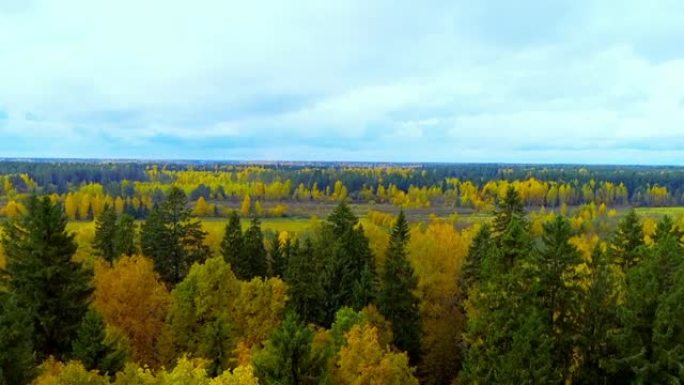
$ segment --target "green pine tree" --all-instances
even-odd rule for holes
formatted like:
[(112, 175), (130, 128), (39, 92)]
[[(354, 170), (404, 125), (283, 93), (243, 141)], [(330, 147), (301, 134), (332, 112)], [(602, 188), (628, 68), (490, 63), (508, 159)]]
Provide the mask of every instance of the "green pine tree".
[(61, 206), (51, 202), (49, 197), (38, 198), (34, 196), (29, 199), (26, 214), (4, 223), (1, 242), (7, 259), (5, 286), (16, 296), (19, 306), (28, 311), (33, 327), (33, 345), (40, 359), (52, 355), (60, 359), (66, 358), (71, 351), (71, 345), (83, 317), (87, 311), (92, 291), (91, 283), (92, 272), (71, 259), (77, 248), (73, 235), (66, 232), (67, 219)]
[(494, 234), (499, 235), (503, 233), (508, 227), (513, 217), (524, 217), (525, 215), (524, 205), (517, 191), (513, 186), (509, 186), (506, 192), (506, 196), (503, 200), (498, 202), (498, 206), (495, 212), (495, 216), (493, 224), (493, 230)]
[(467, 300), (470, 290), (475, 284), (481, 280), (482, 261), (486, 259), (488, 255), (494, 251), (494, 245), (491, 232), (491, 228), (489, 224), (483, 224), (473, 239), (463, 264), (459, 278), (459, 296), (462, 301)]
[(87, 370), (93, 370), (97, 369), (100, 373), (108, 375), (113, 375), (122, 369), (126, 361), (127, 355), (125, 350), (120, 349), (116, 342), (108, 340), (106, 333), (106, 326), (100, 314), (96, 310), (91, 310), (86, 313), (78, 330), (77, 337), (73, 343), (73, 358), (81, 361)]
[(272, 333), (264, 348), (254, 356), (253, 361), (256, 376), (266, 385), (318, 385), (323, 377), (326, 367), (326, 357), (323, 353), (316, 350), (312, 345), (315, 330), (299, 322), (295, 314), (289, 313), (283, 321), (280, 327)]
[(323, 315), (323, 306), (325, 293), (322, 284), (319, 264), (315, 259), (314, 249), (311, 240), (307, 238), (304, 242), (304, 246), (300, 248), (297, 241), (292, 248), (290, 260), (285, 275), (285, 280), (288, 285), (289, 307), (304, 321), (308, 323), (321, 323)]
[(21, 385), (28, 384), (37, 373), (35, 358), (32, 344), (33, 326), (28, 310), (20, 307), (15, 296), (8, 293), (0, 293), (0, 385)]
[(271, 246), (269, 252), (269, 268), (270, 276), (277, 277), (284, 277), (287, 266), (287, 260), (284, 254), (284, 248), (279, 238), (280, 234), (276, 231), (275, 235), (271, 242)]
[(161, 278), (172, 286), (183, 280), (193, 263), (204, 261), (209, 255), (209, 249), (203, 242), (207, 232), (202, 231), (201, 223), (192, 217), (185, 193), (177, 187), (172, 187), (165, 201), (160, 206), (153, 209), (148, 219), (142, 227), (141, 234), (141, 248), (143, 253), (154, 260), (155, 267)]
[(96, 255), (100, 256), (110, 264), (114, 262), (119, 255), (116, 247), (117, 217), (115, 208), (106, 203), (100, 215), (97, 217), (95, 227), (95, 233), (92, 247)]
[(233, 210), (230, 215), (228, 224), (226, 225), (224, 235), (220, 247), (220, 251), (225, 261), (231, 265), (231, 267), (237, 276), (241, 278), (245, 273), (241, 268), (243, 252), (244, 242), (240, 216), (237, 211)]
[(116, 223), (116, 228), (114, 240), (115, 249), (117, 253), (117, 257), (121, 255), (131, 256), (136, 254), (138, 252), (135, 239), (136, 235), (136, 228), (135, 219), (131, 216), (127, 214), (123, 214), (118, 219)]
[(268, 261), (267, 252), (265, 248), (263, 235), (258, 217), (254, 216), (249, 227), (245, 233), (244, 238), (244, 244), (242, 260), (236, 271), (240, 271), (240, 274), (236, 273), (239, 279), (250, 280), (255, 277), (267, 277), (268, 273)]
[(613, 259), (625, 270), (637, 264), (644, 245), (644, 236), (640, 218), (633, 208), (620, 222), (611, 242), (611, 250)]
[(405, 215), (402, 209), (392, 230), (381, 280), (381, 285), (378, 297), (378, 310), (391, 323), (395, 345), (401, 350), (408, 353), (411, 363), (415, 365), (419, 359), (421, 343), (420, 339), (422, 333), (419, 306), (419, 300), (416, 295), (418, 281), (413, 269), (408, 260), (406, 248), (409, 238), (409, 230)]

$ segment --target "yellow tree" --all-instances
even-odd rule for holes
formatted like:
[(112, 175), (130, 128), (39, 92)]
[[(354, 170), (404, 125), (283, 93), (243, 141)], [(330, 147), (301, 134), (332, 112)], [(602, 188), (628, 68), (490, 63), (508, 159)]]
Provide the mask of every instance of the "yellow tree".
[(125, 202), (122, 198), (121, 196), (117, 196), (115, 200), (114, 201), (114, 205), (115, 211), (117, 214), (119, 216), (123, 214), (125, 207)]
[(131, 348), (131, 356), (136, 362), (156, 366), (160, 363), (156, 351), (157, 346), (171, 301), (169, 293), (154, 271), (152, 261), (141, 256), (122, 257), (111, 267), (100, 260), (96, 261), (94, 283), (95, 289), (93, 302), (96, 308), (100, 312), (107, 323), (120, 329), (128, 338)]
[(87, 194), (80, 194), (81, 196), (79, 200), (78, 211), (78, 215), (81, 220), (85, 220), (88, 219), (91, 213), (91, 197)]
[(241, 209), (240, 210), (242, 214), (244, 217), (248, 217), (250, 215), (251, 211), (251, 205), (252, 207), (251, 200), (249, 194), (245, 195), (245, 196), (241, 205)]
[(14, 200), (9, 200), (3, 209), (2, 212), (3, 215), (9, 218), (14, 218), (26, 212), (26, 209), (24, 205)]
[(64, 207), (65, 213), (70, 220), (75, 220), (77, 216), (78, 208), (78, 201), (73, 193), (68, 193), (64, 200)]
[(212, 205), (208, 204), (203, 196), (200, 196), (197, 201), (192, 213), (197, 216), (207, 216), (212, 215), (214, 210)]
[(340, 350), (335, 370), (333, 372), (333, 384), (338, 385), (418, 385), (418, 381), (414, 375), (414, 369), (409, 366), (408, 358), (405, 353), (394, 353), (386, 346), (382, 347), (378, 340), (378, 332), (375, 327), (368, 325), (356, 325), (346, 335), (346, 345)]

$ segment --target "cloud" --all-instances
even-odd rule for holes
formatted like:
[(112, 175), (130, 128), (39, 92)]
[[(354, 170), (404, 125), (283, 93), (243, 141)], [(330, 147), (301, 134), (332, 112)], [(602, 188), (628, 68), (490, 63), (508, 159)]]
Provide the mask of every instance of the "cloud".
[(192, 3), (124, 0), (107, 4), (74, 0), (3, 1), (0, 7), (0, 113), (1, 156), (52, 156), (244, 159), (323, 159), (354, 160), (663, 163), (684, 164), (684, 152), (677, 151), (684, 135), (684, 50), (679, 42), (684, 38), (684, 5), (677, 1), (564, 1), (534, 2), (483, 1), (373, 2), (257, 1), (237, 4), (214, 0), (202, 0)]

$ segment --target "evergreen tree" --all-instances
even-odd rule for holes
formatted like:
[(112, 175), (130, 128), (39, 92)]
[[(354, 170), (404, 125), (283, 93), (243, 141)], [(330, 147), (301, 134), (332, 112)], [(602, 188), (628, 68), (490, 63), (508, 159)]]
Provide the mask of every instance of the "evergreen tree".
[(281, 245), (280, 236), (279, 232), (276, 231), (275, 235), (271, 242), (271, 247), (269, 253), (269, 265), (270, 275), (276, 277), (284, 277), (287, 266), (287, 259), (285, 258), (283, 245)]
[(487, 257), (491, 253), (495, 250), (491, 232), (491, 227), (487, 224), (483, 224), (473, 239), (463, 264), (459, 278), (459, 296), (463, 302), (468, 299), (469, 292), (471, 287), (481, 280), (482, 263)]
[(565, 378), (569, 375), (572, 359), (577, 341), (579, 322), (578, 316), (581, 312), (581, 278), (577, 272), (577, 267), (583, 262), (580, 253), (570, 242), (572, 232), (569, 221), (558, 214), (555, 219), (543, 225), (542, 246), (533, 263), (535, 280), (537, 284), (536, 297), (540, 307), (545, 314), (553, 340), (553, 365), (561, 374)]
[(578, 352), (581, 359), (580, 364), (575, 377), (578, 384), (599, 385), (613, 383), (612, 379), (604, 366), (604, 361), (609, 355), (609, 333), (617, 328), (617, 305), (619, 292), (616, 285), (615, 278), (606, 254), (602, 250), (598, 244), (594, 249), (588, 265), (589, 269), (589, 285), (585, 290), (583, 304), (584, 311), (580, 313), (582, 318), (579, 335)]
[(131, 256), (138, 253), (135, 239), (136, 229), (135, 219), (131, 216), (127, 214), (122, 214), (118, 219), (116, 223), (116, 230), (114, 240), (115, 249), (117, 254), (117, 257), (122, 255)]
[(373, 256), (362, 226), (357, 227), (358, 219), (343, 201), (329, 216), (326, 225), (324, 225), (319, 233), (315, 249), (325, 262), (323, 266), (323, 279), (326, 302), (324, 308), (323, 325), (328, 326), (333, 322), (337, 310), (346, 306), (359, 310), (369, 303), (374, 296), (374, 288), (375, 274), (373, 266)]
[(253, 360), (256, 375), (264, 385), (315, 385), (319, 384), (324, 374), (326, 366), (326, 357), (323, 353), (318, 351), (312, 346), (314, 331), (309, 327), (299, 322), (294, 314), (289, 313), (283, 321), (280, 327), (274, 331), (265, 345), (264, 349), (257, 353)]
[(496, 211), (493, 226), (494, 234), (499, 235), (503, 233), (508, 227), (513, 217), (524, 217), (525, 213), (524, 206), (520, 197), (517, 191), (513, 186), (509, 186), (506, 192), (506, 196), (503, 200), (498, 202), (498, 207)]
[(684, 334), (679, 324), (684, 312), (684, 270), (682, 266), (684, 256), (677, 240), (671, 235), (663, 239), (645, 255), (644, 259), (638, 261), (626, 272), (626, 289), (624, 303), (619, 309), (619, 317), (621, 328), (615, 333), (613, 342), (617, 348), (617, 353), (608, 360), (607, 366), (614, 376), (623, 382), (642, 383), (679, 383), (684, 381), (684, 372), (681, 368), (681, 363), (684, 358)]
[(28, 312), (33, 326), (33, 345), (40, 359), (51, 355), (63, 360), (71, 351), (71, 345), (81, 321), (87, 310), (90, 301), (92, 272), (83, 268), (81, 264), (71, 260), (77, 248), (73, 235), (66, 232), (67, 219), (61, 206), (52, 203), (49, 197), (38, 198), (34, 196), (29, 199), (26, 215), (4, 223), (1, 242), (7, 259), (5, 286), (16, 296), (18, 305)]
[(290, 299), (289, 307), (305, 322), (310, 323), (320, 323), (323, 316), (323, 302), (325, 298), (325, 294), (321, 280), (320, 267), (316, 260), (311, 240), (307, 238), (304, 242), (304, 246), (300, 249), (297, 242), (293, 248), (285, 277), (288, 287), (288, 295)]
[(99, 313), (95, 310), (91, 310), (86, 313), (78, 330), (77, 337), (73, 343), (73, 357), (81, 362), (87, 370), (92, 370), (97, 369), (101, 374), (113, 375), (122, 369), (126, 360), (126, 352), (118, 347), (114, 341), (108, 341), (106, 334), (105, 324)]
[(232, 210), (229, 221), (225, 228), (224, 236), (221, 243), (220, 248), (221, 254), (226, 262), (230, 264), (233, 270), (239, 278), (246, 272), (239, 271), (242, 261), (244, 240), (242, 230), (240, 217), (236, 210)]
[(20, 307), (14, 295), (7, 293), (0, 293), (0, 385), (21, 385), (28, 384), (37, 373), (34, 353), (32, 343), (33, 327), (28, 310)]
[(408, 260), (406, 248), (409, 238), (409, 230), (405, 215), (402, 209), (392, 230), (385, 263), (378, 300), (378, 309), (385, 318), (391, 322), (395, 345), (401, 350), (407, 352), (411, 363), (416, 364), (420, 354), (420, 338), (422, 333), (418, 299), (415, 294), (418, 281), (413, 269)]
[(236, 276), (241, 279), (246, 280), (250, 280), (255, 277), (267, 277), (268, 269), (267, 253), (265, 248), (263, 235), (258, 217), (254, 216), (249, 227), (245, 233), (244, 238), (244, 243), (243, 256), (240, 263), (236, 269)]
[(184, 192), (176, 187), (172, 187), (166, 199), (160, 207), (155, 207), (142, 228), (141, 235), (141, 248), (144, 254), (152, 258), (155, 263), (155, 267), (161, 278), (171, 285), (179, 283), (187, 274), (192, 264), (207, 259), (210, 250), (203, 243), (206, 233), (202, 230), (200, 222), (192, 218), (191, 211), (187, 206), (187, 199)]
[(612, 240), (611, 249), (613, 258), (625, 271), (637, 263), (644, 244), (644, 235), (640, 219), (635, 210), (633, 208), (620, 222)]
[(93, 241), (93, 249), (97, 255), (101, 257), (111, 264), (119, 255), (116, 246), (117, 218), (115, 208), (106, 203), (103, 210), (96, 220), (94, 240)]

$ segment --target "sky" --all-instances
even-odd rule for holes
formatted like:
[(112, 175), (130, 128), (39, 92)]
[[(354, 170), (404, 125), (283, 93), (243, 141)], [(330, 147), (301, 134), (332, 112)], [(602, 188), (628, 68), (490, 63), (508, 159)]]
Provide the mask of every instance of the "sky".
[(310, 160), (353, 161), (658, 164), (684, 165), (684, 3), (680, 0), (417, 1), (385, 0), (306, 1), (146, 0), (0, 0), (0, 157), (41, 157), (241, 160)]

